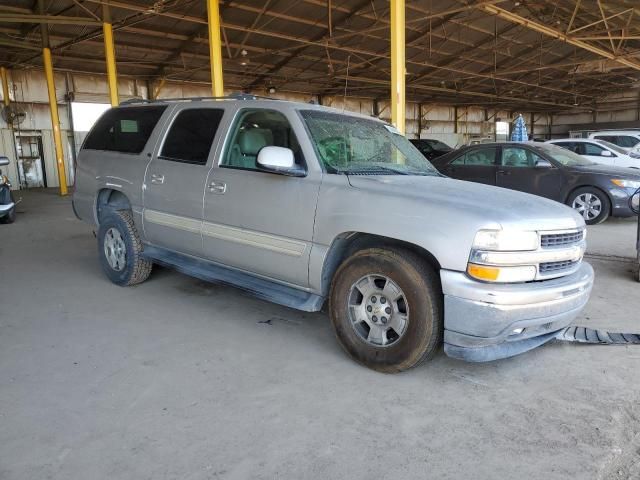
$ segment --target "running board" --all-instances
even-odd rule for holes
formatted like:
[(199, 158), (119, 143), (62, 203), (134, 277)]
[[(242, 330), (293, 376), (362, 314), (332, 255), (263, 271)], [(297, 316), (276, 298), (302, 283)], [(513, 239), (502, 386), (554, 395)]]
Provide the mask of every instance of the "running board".
[(324, 297), (268, 280), (197, 258), (154, 246), (144, 245), (143, 257), (147, 258), (158, 264), (172, 268), (182, 273), (205, 281), (227, 285), (239, 288), (255, 297), (288, 307), (308, 312), (320, 311), (324, 302)]

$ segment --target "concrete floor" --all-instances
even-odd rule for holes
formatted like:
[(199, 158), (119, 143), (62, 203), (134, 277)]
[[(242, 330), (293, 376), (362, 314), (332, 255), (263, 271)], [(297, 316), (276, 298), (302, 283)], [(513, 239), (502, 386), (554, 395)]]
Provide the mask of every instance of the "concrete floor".
[[(91, 228), (75, 220), (68, 201), (48, 191), (24, 193), (15, 225), (0, 225), (0, 270), (2, 274), (0, 322), (0, 479), (345, 479), (506, 478), (553, 479), (569, 478), (636, 479), (640, 477), (640, 384), (637, 380), (640, 346), (582, 346), (554, 343), (515, 358), (488, 364), (468, 364), (439, 355), (430, 363), (399, 375), (384, 375), (370, 371), (349, 360), (337, 345), (325, 314), (305, 314), (250, 298), (231, 288), (207, 284), (166, 269), (156, 269), (146, 284), (124, 289), (110, 284), (100, 270)], [(592, 262), (598, 272), (594, 294), (579, 324), (619, 331), (640, 331), (640, 285), (632, 280), (632, 263), (599, 257)], [(633, 246), (621, 243), (622, 235), (633, 239), (633, 222), (618, 221), (591, 229), (592, 251), (603, 255), (611, 242), (625, 255), (633, 255)]]

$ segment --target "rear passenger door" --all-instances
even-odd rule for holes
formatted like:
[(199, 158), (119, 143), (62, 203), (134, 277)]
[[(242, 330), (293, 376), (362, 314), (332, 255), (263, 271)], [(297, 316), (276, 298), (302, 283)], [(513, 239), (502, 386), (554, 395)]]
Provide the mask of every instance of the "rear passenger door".
[(494, 146), (490, 147), (475, 147), (468, 150), (453, 160), (442, 169), (444, 174), (453, 178), (463, 180), (492, 185), (496, 185), (496, 160), (498, 148)]
[(154, 152), (146, 173), (144, 188), (144, 210), (143, 215), (145, 236), (150, 243), (179, 252), (198, 256), (202, 256), (202, 227), (203, 199), (207, 175), (212, 163), (212, 147), (219, 135), (219, 127), (225, 111), (221, 108), (201, 106), (195, 107), (188, 105), (178, 105), (164, 137)]

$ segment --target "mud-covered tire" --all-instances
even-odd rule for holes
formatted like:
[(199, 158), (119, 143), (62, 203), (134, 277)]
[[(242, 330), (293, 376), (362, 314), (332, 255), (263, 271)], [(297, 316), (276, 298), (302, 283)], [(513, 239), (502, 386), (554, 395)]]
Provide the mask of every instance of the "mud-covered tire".
[[(338, 342), (353, 359), (374, 370), (389, 373), (402, 371), (413, 367), (433, 357), (442, 343), (443, 327), (443, 300), (439, 275), (424, 259), (410, 251), (386, 248), (384, 249), (368, 249), (359, 251), (346, 260), (337, 270), (332, 283), (329, 302), (329, 313)], [(350, 312), (350, 304), (353, 304), (354, 286), (367, 276), (384, 277), (391, 281), (401, 290), (406, 300), (407, 320), (402, 334), (390, 344), (383, 346), (375, 345), (363, 337), (361, 330), (372, 323), (358, 322), (356, 327), (352, 319), (359, 316)], [(359, 290), (354, 295), (360, 295)]]
[[(97, 235), (98, 241), (98, 252), (103, 270), (108, 278), (114, 283), (121, 286), (129, 286), (141, 283), (147, 279), (152, 269), (152, 262), (142, 256), (143, 246), (134, 223), (131, 212), (127, 210), (112, 210), (102, 218)], [(123, 266), (119, 265), (115, 268), (110, 264), (105, 247), (105, 242), (109, 242), (107, 235), (111, 237), (118, 234), (124, 245), (124, 259)]]
[[(608, 219), (611, 213), (611, 202), (607, 194), (595, 187), (583, 187), (577, 189), (570, 194), (566, 204), (571, 207), (584, 217), (586, 225), (596, 225), (602, 223)], [(581, 211), (578, 202), (587, 202), (592, 201), (596, 198), (600, 206), (600, 213), (596, 216), (592, 218), (587, 218), (584, 213), (584, 207)]]

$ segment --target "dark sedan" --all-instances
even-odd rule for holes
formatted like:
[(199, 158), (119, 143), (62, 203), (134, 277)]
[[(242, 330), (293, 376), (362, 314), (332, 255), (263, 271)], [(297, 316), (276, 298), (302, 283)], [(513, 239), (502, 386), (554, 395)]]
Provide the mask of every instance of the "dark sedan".
[(446, 154), (452, 151), (453, 149), (444, 143), (438, 140), (432, 139), (410, 139), (410, 141), (428, 160), (432, 160), (436, 158)]
[(551, 144), (533, 143), (494, 143), (463, 147), (431, 161), (438, 170), (449, 177), (507, 188), (546, 197), (566, 204), (578, 211), (584, 218), (587, 224), (597, 224), (606, 220), (610, 215), (621, 217), (634, 215), (629, 206), (629, 196), (640, 187), (640, 173), (630, 169), (596, 164), (570, 151)]

